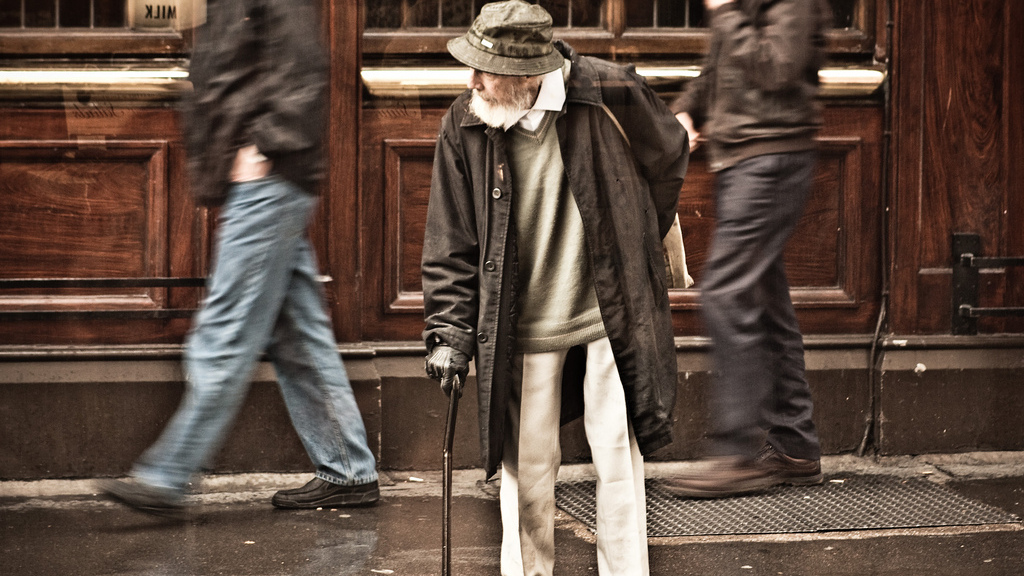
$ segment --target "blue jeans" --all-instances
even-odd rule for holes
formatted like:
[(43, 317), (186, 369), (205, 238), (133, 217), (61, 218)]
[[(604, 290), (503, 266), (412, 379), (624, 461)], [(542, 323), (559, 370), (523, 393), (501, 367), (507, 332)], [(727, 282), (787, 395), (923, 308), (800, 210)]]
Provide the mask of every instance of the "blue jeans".
[(317, 266), (306, 230), (317, 199), (289, 182), (275, 176), (233, 185), (220, 214), (214, 257), (214, 268), (208, 281), (208, 292), (187, 339), (185, 358), (187, 389), (181, 404), (158, 440), (137, 461), (131, 474), (142, 482), (183, 495), (191, 476), (210, 463), (241, 407), (260, 354), (266, 351), (277, 372), (280, 389), (294, 426), (321, 480), (343, 485), (363, 484), (377, 479), (374, 457), (367, 446), (364, 426), (334, 338), (318, 278)]
[(765, 440), (782, 453), (795, 458), (820, 459), (820, 443), (812, 418), (813, 402), (805, 374), (803, 341), (792, 302), (783, 260), (785, 247), (801, 216), (811, 187), (816, 151), (755, 156), (719, 173), (716, 179), (716, 226), (701, 288), (701, 313), (713, 342), (712, 356), (715, 375), (711, 396), (712, 424), (710, 451), (714, 454), (753, 457)]

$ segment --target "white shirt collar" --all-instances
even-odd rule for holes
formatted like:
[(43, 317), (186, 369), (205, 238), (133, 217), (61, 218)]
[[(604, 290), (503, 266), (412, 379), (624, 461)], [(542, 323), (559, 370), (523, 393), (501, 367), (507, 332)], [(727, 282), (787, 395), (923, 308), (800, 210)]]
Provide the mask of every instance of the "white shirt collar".
[[(524, 111), (522, 115), (517, 122), (519, 126), (528, 131), (533, 131), (537, 129), (547, 111), (562, 111), (566, 98), (565, 80), (570, 63), (566, 58), (565, 65), (543, 76), (537, 99), (530, 110)], [(515, 124), (508, 124), (506, 130), (510, 127)]]

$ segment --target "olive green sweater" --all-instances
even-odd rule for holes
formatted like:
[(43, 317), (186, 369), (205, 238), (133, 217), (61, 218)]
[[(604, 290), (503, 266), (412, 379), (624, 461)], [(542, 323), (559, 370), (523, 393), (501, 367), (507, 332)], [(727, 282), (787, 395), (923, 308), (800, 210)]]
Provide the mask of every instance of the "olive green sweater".
[(518, 351), (528, 353), (543, 352), (563, 349), (597, 340), (605, 335), (589, 263), (580, 213), (568, 187), (554, 123), (556, 112), (548, 112), (536, 132), (529, 132), (518, 125), (509, 130), (509, 151), (514, 187), (514, 213), (518, 239), (519, 317), (517, 325)]

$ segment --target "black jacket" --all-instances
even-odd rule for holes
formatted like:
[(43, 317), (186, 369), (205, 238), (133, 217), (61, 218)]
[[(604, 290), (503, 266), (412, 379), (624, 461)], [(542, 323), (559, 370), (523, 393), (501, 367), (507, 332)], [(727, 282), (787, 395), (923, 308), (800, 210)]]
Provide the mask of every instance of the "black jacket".
[(712, 31), (711, 47), (700, 74), (671, 106), (673, 112), (689, 112), (695, 125), (709, 141), (710, 169), (717, 172), (741, 159), (765, 153), (794, 151), (814, 147), (812, 136), (820, 126), (820, 108), (815, 100), (818, 89), (818, 71), (825, 61), (825, 32), (831, 24), (831, 11), (825, 0), (738, 0), (715, 10), (709, 18)]
[[(677, 382), (677, 367), (661, 240), (672, 225), (689, 155), (685, 132), (662, 101), (632, 69), (577, 54), (560, 41), (555, 46), (572, 62), (565, 105), (555, 124), (568, 184), (580, 211), (599, 305), (624, 388), (630, 417), (641, 450), (646, 454), (671, 442), (672, 413)], [(509, 171), (505, 131), (487, 127), (469, 109), (469, 91), (457, 99), (443, 118), (435, 155), (422, 262), (426, 323), (424, 337), (429, 349), (443, 341), (476, 359), (481, 445), (487, 477), (494, 474), (501, 459), (505, 418), (515, 350), (516, 234), (511, 208), (516, 188)], [(584, 350), (574, 349), (567, 358), (563, 381), (563, 422), (581, 415)]]
[(201, 204), (219, 204), (224, 200), (229, 182), (228, 176), (235, 154), (240, 147), (253, 144), (273, 162), (273, 172), (314, 194), (324, 174), (323, 146), (327, 71), (326, 58), (319, 43), (318, 18), (311, 0), (209, 0), (207, 22), (196, 30), (196, 43), (189, 70), (194, 91), (185, 98), (182, 118), (194, 193)]

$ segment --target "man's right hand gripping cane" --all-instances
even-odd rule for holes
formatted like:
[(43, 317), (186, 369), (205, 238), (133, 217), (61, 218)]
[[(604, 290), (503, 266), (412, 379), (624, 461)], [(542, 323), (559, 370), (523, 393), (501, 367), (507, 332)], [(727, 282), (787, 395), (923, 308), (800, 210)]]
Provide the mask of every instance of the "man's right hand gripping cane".
[(445, 394), (450, 396), (457, 383), (458, 393), (461, 398), (462, 389), (469, 371), (469, 357), (461, 351), (446, 345), (437, 345), (427, 357), (425, 363), (426, 372), (429, 377), (440, 382), (440, 387)]

